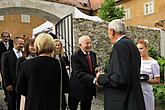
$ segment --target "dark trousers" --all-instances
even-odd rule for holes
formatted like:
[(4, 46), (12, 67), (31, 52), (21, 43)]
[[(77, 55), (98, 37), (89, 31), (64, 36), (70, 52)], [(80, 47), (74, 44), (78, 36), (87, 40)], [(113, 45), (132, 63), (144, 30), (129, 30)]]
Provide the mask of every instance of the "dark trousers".
[(66, 110), (67, 105), (65, 95), (63, 93), (62, 98), (62, 110)]
[(91, 110), (91, 101), (81, 101), (72, 97), (69, 97), (68, 104), (69, 102), (69, 109), (72, 110), (77, 110), (77, 108), (80, 101), (80, 110)]
[(16, 93), (14, 92), (7, 92), (7, 96), (8, 106), (8, 110), (16, 110)]

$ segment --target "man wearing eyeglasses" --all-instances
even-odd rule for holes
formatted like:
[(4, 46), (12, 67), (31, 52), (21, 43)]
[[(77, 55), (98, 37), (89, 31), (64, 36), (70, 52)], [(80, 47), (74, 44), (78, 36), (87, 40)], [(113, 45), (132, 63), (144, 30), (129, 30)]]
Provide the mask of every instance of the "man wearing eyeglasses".
[[(0, 64), (1, 62), (1, 57), (2, 53), (12, 49), (13, 47), (13, 42), (10, 38), (10, 34), (7, 32), (3, 32), (2, 31), (1, 36), (2, 41), (0, 41)], [(4, 81), (0, 82), (3, 88), (5, 95), (4, 101), (7, 102), (7, 101), (6, 94), (7, 96), (6, 92), (6, 88), (4, 86), (4, 82), (2, 82)], [(0, 67), (0, 74), (1, 72), (1, 65)]]

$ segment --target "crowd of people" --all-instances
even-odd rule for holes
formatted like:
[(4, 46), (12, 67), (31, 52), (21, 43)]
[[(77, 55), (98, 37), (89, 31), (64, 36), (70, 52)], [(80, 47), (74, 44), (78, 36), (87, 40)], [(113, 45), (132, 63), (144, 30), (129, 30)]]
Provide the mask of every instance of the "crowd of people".
[[(92, 41), (89, 35), (80, 36), (79, 41), (79, 50), (73, 54), (70, 61), (67, 55), (64, 51), (62, 43), (59, 39), (54, 39), (49, 33), (39, 33), (35, 39), (30, 38), (25, 41), (22, 37), (15, 37), (12, 41), (10, 38), (10, 34), (4, 31), (1, 35), (2, 40), (0, 43), (0, 54), (1, 66), (0, 70), (2, 77), (2, 83), (4, 92), (6, 96), (4, 100), (8, 103), (8, 110), (77, 110), (80, 102), (80, 110), (91, 110), (92, 101), (95, 96), (96, 98), (96, 87), (104, 86), (104, 110), (155, 110), (153, 90), (152, 89), (152, 84), (156, 84), (160, 83), (160, 74), (158, 62), (149, 56), (148, 51), (149, 47), (149, 43), (147, 39), (139, 40), (136, 45), (126, 35), (126, 28), (124, 22), (121, 20), (117, 19), (110, 22), (108, 28), (108, 35), (110, 40), (113, 45), (112, 51), (109, 62), (108, 73), (105, 74), (99, 66), (98, 68), (96, 53), (92, 49)], [(67, 69), (71, 69), (71, 73), (68, 73)], [(66, 98), (66, 94), (68, 94), (69, 98)]]

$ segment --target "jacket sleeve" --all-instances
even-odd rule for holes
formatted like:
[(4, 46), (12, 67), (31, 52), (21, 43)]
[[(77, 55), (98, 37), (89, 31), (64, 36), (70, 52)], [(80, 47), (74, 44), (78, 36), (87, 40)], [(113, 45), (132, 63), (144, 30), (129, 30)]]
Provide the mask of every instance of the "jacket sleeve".
[(107, 87), (114, 87), (123, 88), (127, 87), (130, 83), (130, 75), (132, 71), (131, 55), (130, 52), (129, 48), (125, 45), (114, 45), (111, 58), (109, 67), (109, 71), (108, 74), (102, 75), (100, 75), (98, 79), (98, 83), (99, 83)]
[(9, 69), (8, 64), (9, 66), (8, 62), (9, 63), (7, 56), (7, 54), (5, 53), (2, 54), (1, 62), (2, 76), (4, 80), (5, 86), (6, 87), (13, 84), (12, 83), (11, 81), (9, 71), (10, 73)]
[(21, 63), (20, 66), (20, 70), (18, 74), (18, 77), (16, 85), (16, 90), (17, 94), (26, 96), (27, 94), (27, 86), (28, 84), (27, 83), (25, 71), (24, 72), (26, 65), (25, 67), (24, 63)]
[(62, 78), (63, 90), (62, 88), (63, 92), (64, 93), (69, 93), (70, 88), (69, 77), (68, 73), (65, 66), (65, 63), (61, 61), (62, 71)]
[(93, 75), (89, 74), (85, 71), (84, 72), (84, 68), (85, 68), (87, 67), (82, 67), (86, 65), (82, 65), (82, 60), (84, 59), (81, 59), (77, 56), (76, 55), (72, 55), (71, 58), (72, 73), (71, 75), (74, 77), (75, 77), (79, 80), (85, 83), (86, 84), (91, 85), (92, 84), (93, 86), (93, 81), (95, 77)]

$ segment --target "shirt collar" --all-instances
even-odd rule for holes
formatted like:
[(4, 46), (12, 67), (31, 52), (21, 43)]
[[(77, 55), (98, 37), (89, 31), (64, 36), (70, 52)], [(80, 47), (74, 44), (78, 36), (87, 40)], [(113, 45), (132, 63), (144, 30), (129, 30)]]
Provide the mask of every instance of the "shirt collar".
[(86, 55), (90, 53), (91, 52), (86, 53), (85, 51), (81, 49), (82, 52)]
[(10, 43), (8, 42), (3, 42), (3, 43), (8, 45)]
[(115, 42), (115, 43), (124, 37), (126, 35), (122, 35), (122, 36), (118, 38)]
[(22, 52), (17, 50), (18, 49), (13, 48), (13, 51), (16, 53)]

